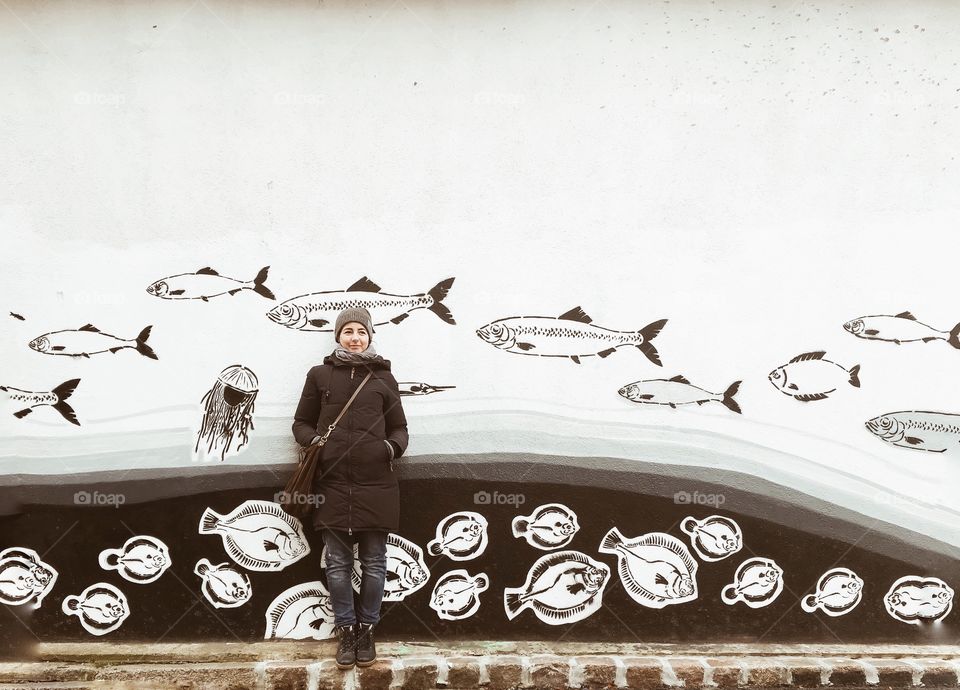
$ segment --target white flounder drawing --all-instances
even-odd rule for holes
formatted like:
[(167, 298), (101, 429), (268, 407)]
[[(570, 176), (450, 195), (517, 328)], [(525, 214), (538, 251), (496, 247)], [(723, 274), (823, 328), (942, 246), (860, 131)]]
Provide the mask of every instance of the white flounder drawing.
[(839, 567), (828, 571), (819, 578), (815, 592), (806, 596), (801, 599), (801, 608), (809, 614), (819, 610), (831, 617), (838, 617), (846, 614), (853, 610), (861, 601), (863, 592), (864, 582), (857, 574), (847, 568)]
[(427, 552), (432, 556), (438, 556), (444, 554), (453, 560), (464, 561), (479, 557), (485, 550), (488, 542), (487, 521), (481, 514), (471, 511), (460, 511), (447, 516), (436, 526), (436, 538), (427, 544)]
[(577, 551), (560, 551), (545, 555), (536, 561), (528, 572), (525, 584), (521, 588), (504, 588), (504, 606), (507, 617), (512, 620), (526, 608), (530, 608), (541, 621), (550, 625), (559, 625), (576, 622), (593, 614), (601, 607), (603, 593), (611, 572), (605, 564)]
[(109, 583), (100, 582), (86, 588), (80, 595), (69, 595), (62, 601), (62, 610), (65, 614), (77, 617), (86, 631), (93, 635), (100, 636), (116, 630), (129, 615), (130, 611), (128, 603), (122, 592)]
[(725, 586), (721, 592), (721, 599), (725, 604), (732, 605), (739, 601), (751, 608), (761, 608), (770, 604), (779, 596), (783, 589), (783, 570), (771, 559), (758, 557), (749, 559), (740, 564), (736, 572), (733, 583)]
[(935, 577), (904, 576), (894, 582), (884, 599), (885, 607), (889, 615), (899, 621), (910, 624), (919, 625), (924, 621), (941, 621), (951, 612), (955, 594), (954, 590), (944, 581)]
[(140, 535), (129, 538), (121, 549), (106, 549), (100, 552), (98, 560), (101, 568), (108, 570), (115, 570), (125, 579), (133, 583), (144, 584), (154, 582), (171, 566), (171, 560), (167, 546), (161, 540), (145, 535)]
[(248, 576), (232, 564), (226, 562), (214, 565), (207, 558), (201, 558), (195, 566), (194, 573), (202, 579), (201, 590), (208, 602), (218, 608), (234, 608), (245, 604), (252, 597), (252, 586)]
[(480, 594), (489, 588), (489, 578), (484, 572), (474, 576), (470, 575), (465, 569), (457, 569), (444, 574), (438, 580), (433, 589), (429, 605), (442, 620), (460, 620), (472, 616), (480, 607)]
[(743, 543), (741, 530), (737, 522), (730, 518), (717, 515), (712, 515), (700, 521), (692, 516), (685, 517), (680, 524), (680, 529), (690, 537), (691, 545), (701, 560), (712, 562), (720, 561), (741, 550)]
[(616, 555), (619, 560), (619, 575), (625, 590), (638, 603), (646, 607), (658, 609), (696, 599), (698, 595), (696, 577), (697, 563), (685, 545), (676, 538), (666, 533), (654, 532), (629, 540), (622, 535), (617, 528), (613, 526), (601, 541), (599, 552)]
[(514, 537), (523, 537), (531, 546), (543, 550), (551, 550), (567, 546), (579, 530), (579, 526), (576, 514), (571, 508), (559, 503), (550, 503), (539, 506), (529, 515), (515, 517), (512, 522), (512, 532)]
[(35, 609), (40, 607), (43, 599), (52, 589), (58, 577), (57, 571), (42, 560), (36, 551), (23, 547), (12, 547), (0, 551), (0, 603), (13, 606), (28, 605)]
[(299, 520), (287, 514), (278, 504), (261, 500), (248, 500), (226, 515), (220, 515), (208, 507), (202, 515), (199, 528), (199, 534), (218, 534), (222, 537), (225, 550), (232, 560), (245, 569), (255, 571), (279, 571), (309, 554), (310, 548)]
[(290, 587), (275, 598), (266, 609), (266, 628), (264, 639), (305, 639), (322, 640), (334, 637), (334, 624), (335, 616), (328, 591), (321, 581), (312, 581)]

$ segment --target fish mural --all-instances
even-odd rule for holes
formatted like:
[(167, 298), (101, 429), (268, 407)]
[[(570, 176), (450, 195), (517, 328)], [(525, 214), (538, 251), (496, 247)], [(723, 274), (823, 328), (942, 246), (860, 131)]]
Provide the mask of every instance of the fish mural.
[(109, 352), (116, 353), (125, 349), (133, 349), (145, 357), (155, 360), (159, 359), (154, 351), (146, 342), (153, 326), (146, 326), (135, 339), (126, 339), (103, 332), (91, 324), (86, 324), (80, 328), (49, 332), (35, 338), (28, 343), (29, 348), (41, 354), (88, 358), (92, 355)]
[(619, 575), (625, 590), (638, 603), (645, 607), (658, 609), (696, 599), (698, 595), (696, 577), (698, 565), (684, 544), (667, 533), (653, 532), (628, 541), (614, 526), (607, 533), (602, 540), (599, 548), (599, 552), (616, 555), (619, 561)]
[(98, 561), (102, 569), (115, 570), (125, 579), (133, 583), (144, 584), (154, 582), (169, 568), (172, 563), (167, 546), (161, 540), (145, 535), (130, 537), (121, 549), (104, 549), (99, 555)]
[[(422, 588), (430, 578), (430, 571), (424, 560), (422, 551), (419, 546), (398, 535), (391, 533), (387, 536), (386, 561), (386, 577), (383, 602), (391, 602), (400, 601)], [(354, 544), (354, 562), (351, 580), (354, 590), (359, 593), (361, 584), (361, 565), (359, 560), (358, 547)], [(326, 569), (325, 546), (321, 559), (321, 567)]]
[(35, 408), (46, 406), (51, 407), (70, 423), (80, 426), (75, 410), (65, 401), (72, 395), (81, 379), (72, 379), (62, 383), (49, 392), (40, 392), (24, 390), (10, 386), (0, 386), (0, 397), (4, 402), (4, 406), (12, 411), (14, 417), (21, 419), (32, 413)]
[(560, 625), (579, 621), (595, 613), (602, 606), (602, 596), (610, 574), (609, 567), (578, 551), (560, 551), (540, 557), (528, 572), (524, 586), (504, 589), (504, 606), (507, 617), (512, 620), (526, 608), (530, 608), (541, 622), (551, 625)]
[(442, 303), (456, 278), (449, 278), (437, 284), (427, 294), (401, 295), (383, 292), (380, 286), (364, 276), (343, 291), (326, 291), (307, 294), (289, 299), (271, 309), (266, 315), (274, 323), (295, 330), (321, 332), (332, 332), (338, 315), (343, 310), (349, 308), (366, 308), (370, 313), (374, 327), (388, 323), (399, 324), (410, 316), (411, 312), (420, 309), (428, 309), (449, 325), (456, 323), (448, 308)]
[(690, 515), (680, 522), (680, 529), (690, 537), (691, 545), (701, 560), (709, 562), (716, 562), (724, 559), (740, 551), (743, 545), (743, 539), (740, 527), (733, 519), (717, 515), (712, 515), (702, 520), (698, 520)]
[(218, 534), (222, 537), (224, 548), (232, 560), (245, 569), (253, 571), (280, 571), (310, 553), (310, 548), (299, 520), (287, 514), (278, 504), (261, 500), (247, 500), (224, 517), (208, 507), (202, 515), (199, 528), (199, 534)]
[(129, 605), (123, 593), (111, 584), (102, 581), (88, 587), (79, 595), (69, 595), (62, 601), (62, 610), (65, 614), (77, 617), (83, 627), (88, 633), (99, 636), (109, 633), (117, 629), (130, 614)]
[(208, 602), (217, 608), (236, 608), (248, 602), (252, 595), (252, 586), (248, 576), (233, 565), (225, 562), (213, 566), (208, 559), (202, 558), (195, 564), (194, 573), (202, 579), (201, 590)]
[(39, 608), (44, 598), (52, 589), (58, 577), (57, 571), (50, 565), (42, 561), (36, 551), (23, 547), (12, 547), (0, 551), (0, 603), (12, 606), (29, 605), (33, 609)]
[(443, 554), (455, 561), (462, 561), (469, 560), (479, 557), (485, 550), (488, 542), (487, 521), (481, 514), (470, 511), (462, 511), (447, 516), (436, 526), (436, 538), (427, 544), (427, 552), (432, 556), (438, 556)]
[(806, 596), (801, 599), (801, 607), (805, 612), (810, 613), (820, 610), (828, 616), (837, 617), (847, 614), (859, 604), (862, 598), (864, 582), (857, 574), (846, 568), (839, 567), (831, 569), (822, 575), (818, 580), (815, 592)]
[(259, 390), (259, 382), (255, 372), (241, 365), (236, 364), (223, 368), (212, 388), (202, 398), (203, 415), (194, 450), (195, 458), (219, 457), (222, 462), (227, 455), (239, 453), (249, 441), (249, 431), (253, 429), (253, 416), (256, 398)]
[(899, 411), (881, 415), (865, 422), (866, 429), (879, 439), (897, 447), (941, 453), (951, 450), (956, 451), (960, 450), (960, 415), (926, 411)]
[(856, 365), (849, 369), (841, 365), (826, 359), (824, 351), (815, 351), (799, 355), (790, 360), (788, 364), (781, 366), (770, 373), (767, 378), (775, 388), (799, 401), (806, 402), (825, 399), (845, 383), (860, 388), (859, 374), (860, 366)]
[(734, 398), (742, 381), (735, 381), (722, 393), (713, 393), (693, 385), (681, 374), (668, 379), (643, 380), (628, 384), (618, 390), (619, 395), (632, 402), (644, 404), (667, 405), (675, 410), (678, 405), (695, 404), (699, 406), (709, 402), (718, 402), (737, 414), (743, 413)]
[(290, 587), (275, 598), (266, 609), (266, 628), (264, 639), (305, 639), (322, 640), (334, 637), (334, 624), (335, 616), (328, 591), (321, 581), (312, 581)]
[(895, 581), (883, 600), (888, 614), (897, 620), (908, 624), (921, 625), (922, 621), (942, 621), (951, 611), (955, 593), (953, 589), (942, 580), (935, 577), (925, 578), (917, 576), (904, 576)]
[(428, 395), (446, 390), (456, 389), (456, 386), (435, 386), (430, 384), (417, 382), (398, 382), (399, 392), (400, 396), (417, 396)]
[(530, 515), (514, 517), (511, 525), (513, 536), (518, 538), (523, 537), (531, 546), (543, 550), (551, 550), (567, 546), (580, 529), (575, 512), (563, 504), (555, 503), (540, 505)]
[(271, 290), (264, 285), (268, 274), (269, 266), (265, 266), (252, 281), (244, 281), (220, 275), (217, 271), (209, 267), (202, 268), (193, 273), (178, 274), (157, 280), (146, 288), (146, 293), (162, 299), (175, 300), (197, 299), (207, 302), (211, 298), (227, 294), (234, 295), (245, 290), (250, 290), (270, 300), (276, 299)]
[(479, 338), (499, 349), (516, 354), (544, 357), (561, 357), (568, 358), (579, 364), (582, 357), (595, 356), (605, 358), (614, 353), (618, 347), (635, 346), (654, 364), (662, 366), (659, 354), (651, 341), (657, 336), (666, 323), (666, 319), (655, 321), (636, 331), (618, 331), (595, 325), (581, 307), (577, 306), (557, 317), (535, 316), (518, 316), (499, 319), (478, 329), (476, 333)]
[(465, 569), (457, 569), (444, 574), (438, 580), (433, 589), (429, 603), (430, 607), (437, 613), (438, 617), (444, 620), (461, 620), (472, 616), (480, 607), (480, 594), (489, 588), (489, 578), (485, 573), (481, 573), (476, 576), (471, 576)]
[(912, 313), (906, 311), (895, 315), (871, 315), (858, 317), (845, 323), (842, 328), (853, 335), (866, 340), (878, 340), (900, 344), (906, 342), (922, 342), (927, 343), (941, 340), (949, 343), (952, 347), (960, 349), (960, 322), (949, 331), (941, 331), (918, 321)]
[(761, 608), (770, 604), (779, 596), (783, 589), (783, 570), (771, 559), (757, 557), (746, 560), (738, 567), (734, 577), (734, 582), (724, 587), (721, 593), (721, 599), (725, 604), (732, 605), (739, 601), (751, 608)]

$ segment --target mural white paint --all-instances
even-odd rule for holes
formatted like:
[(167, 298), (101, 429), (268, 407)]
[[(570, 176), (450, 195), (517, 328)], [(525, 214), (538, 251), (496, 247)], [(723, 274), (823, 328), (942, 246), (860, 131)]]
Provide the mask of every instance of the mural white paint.
[(579, 621), (595, 613), (602, 606), (602, 596), (610, 574), (609, 567), (578, 551), (560, 551), (543, 556), (535, 562), (528, 572), (525, 583), (521, 587), (504, 589), (504, 606), (507, 617), (512, 620), (529, 607), (542, 622), (552, 625), (560, 625)]
[(432, 556), (443, 554), (456, 561), (465, 561), (479, 557), (485, 551), (488, 541), (487, 519), (479, 513), (471, 511), (463, 511), (449, 515), (438, 523), (436, 530), (436, 538), (427, 544), (427, 552)]
[(480, 573), (476, 576), (472, 576), (464, 569), (457, 569), (444, 574), (437, 581), (433, 589), (429, 605), (442, 620), (461, 620), (474, 615), (480, 606), (480, 594), (489, 588), (489, 577), (484, 573)]
[(129, 537), (121, 549), (104, 549), (99, 555), (98, 560), (100, 567), (106, 570), (115, 570), (125, 579), (133, 583), (144, 584), (156, 581), (172, 564), (168, 548), (161, 540), (147, 535)]
[(713, 515), (701, 520), (688, 516), (681, 521), (680, 529), (690, 537), (691, 545), (701, 560), (712, 562), (720, 561), (741, 550), (743, 543), (743, 539), (740, 527), (734, 519), (723, 516)]
[(515, 517), (511, 524), (512, 532), (514, 537), (522, 537), (533, 547), (543, 550), (551, 550), (564, 547), (569, 544), (579, 530), (579, 526), (576, 513), (565, 505), (558, 503), (550, 503), (539, 506), (529, 515)]
[(63, 612), (69, 616), (76, 616), (85, 630), (91, 634), (101, 636), (116, 630), (130, 614), (129, 605), (123, 593), (110, 583), (100, 582), (86, 588), (80, 595), (70, 595), (64, 598), (61, 608)]
[(828, 571), (820, 577), (816, 586), (815, 592), (806, 596), (801, 599), (801, 607), (805, 612), (810, 613), (819, 610), (831, 617), (837, 617), (845, 615), (854, 609), (861, 601), (863, 592), (864, 582), (857, 574), (847, 568), (839, 567)]
[(673, 536), (659, 532), (653, 532), (634, 539), (626, 539), (615, 526), (609, 530), (602, 540), (599, 548), (599, 552), (616, 555), (619, 561), (618, 573), (625, 590), (638, 603), (646, 607), (660, 609), (669, 605), (680, 604), (696, 599), (698, 595), (696, 577), (698, 565), (685, 545)]
[(721, 593), (721, 599), (725, 604), (732, 605), (738, 602), (742, 602), (751, 608), (762, 608), (773, 602), (781, 593), (784, 585), (783, 576), (783, 571), (772, 559), (756, 557), (746, 560), (738, 567), (734, 577), (734, 582), (724, 587)]
[(58, 576), (57, 570), (42, 560), (35, 550), (23, 547), (13, 547), (0, 551), (0, 603), (13, 606), (28, 605), (33, 609), (40, 608), (44, 597), (52, 590)]
[(201, 578), (201, 591), (208, 602), (217, 608), (233, 608), (241, 606), (247, 602), (252, 597), (252, 586), (248, 576), (230, 563), (221, 563), (214, 566), (207, 558), (202, 558), (195, 564), (194, 573)]
[(322, 640), (334, 637), (334, 623), (335, 617), (328, 590), (321, 581), (312, 581), (290, 587), (275, 598), (266, 609), (266, 628), (264, 639), (307, 639)]
[(225, 550), (232, 560), (245, 569), (256, 571), (274, 571), (281, 570), (304, 557), (311, 551), (300, 521), (286, 513), (278, 504), (260, 500), (247, 500), (224, 517), (207, 507), (200, 519), (199, 534), (218, 534), (222, 537)]
[(948, 584), (938, 578), (933, 577), (903, 576), (892, 584), (884, 599), (886, 609), (890, 616), (904, 623), (919, 625), (923, 622), (938, 621), (943, 620), (952, 610), (955, 592)]

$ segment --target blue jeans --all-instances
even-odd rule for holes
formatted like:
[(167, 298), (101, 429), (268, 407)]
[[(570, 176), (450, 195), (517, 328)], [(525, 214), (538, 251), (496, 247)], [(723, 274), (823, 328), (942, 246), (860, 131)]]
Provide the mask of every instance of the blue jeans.
[[(353, 625), (359, 623), (374, 624), (378, 623), (386, 576), (386, 531), (362, 530), (349, 535), (346, 531), (323, 529), (322, 533), (326, 549), (326, 577), (335, 616), (335, 625)], [(352, 548), (354, 538), (358, 544), (358, 553), (361, 566), (361, 585), (356, 611), (354, 607), (354, 593), (351, 580), (354, 560)]]

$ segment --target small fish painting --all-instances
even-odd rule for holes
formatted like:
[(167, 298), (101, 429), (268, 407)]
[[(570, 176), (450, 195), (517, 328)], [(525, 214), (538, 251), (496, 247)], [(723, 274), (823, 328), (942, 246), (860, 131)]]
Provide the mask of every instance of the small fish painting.
[(594, 325), (590, 317), (578, 306), (557, 317), (535, 316), (518, 316), (499, 319), (482, 327), (475, 332), (479, 338), (499, 349), (516, 354), (544, 357), (566, 357), (579, 364), (582, 357), (592, 356), (607, 357), (615, 352), (617, 348), (628, 346), (636, 347), (654, 364), (662, 366), (659, 354), (652, 342), (666, 323), (666, 319), (655, 321), (636, 331), (618, 331)]
[(124, 349), (133, 349), (145, 357), (157, 360), (157, 355), (146, 342), (153, 326), (146, 326), (135, 339), (124, 339), (101, 331), (90, 323), (78, 328), (46, 333), (31, 340), (27, 345), (33, 350), (41, 354), (88, 358), (92, 355), (109, 352), (116, 353)]
[(171, 566), (171, 560), (167, 546), (161, 540), (145, 535), (130, 537), (121, 549), (106, 549), (100, 552), (98, 560), (102, 569), (109, 570), (115, 570), (125, 579), (133, 583), (144, 584), (154, 582)]
[(0, 603), (12, 606), (29, 605), (33, 609), (39, 608), (44, 598), (52, 589), (58, 577), (58, 572), (42, 560), (35, 550), (22, 547), (11, 547), (0, 552)]
[(885, 608), (890, 616), (903, 623), (919, 625), (923, 622), (941, 621), (951, 612), (955, 593), (953, 589), (942, 580), (934, 577), (925, 578), (916, 576), (905, 576), (894, 582), (884, 599)]
[(801, 599), (801, 607), (805, 612), (810, 613), (820, 610), (828, 616), (837, 617), (847, 614), (859, 604), (862, 598), (864, 583), (862, 579), (851, 570), (842, 567), (831, 569), (821, 576), (817, 584), (815, 592), (806, 596)]
[(937, 453), (942, 453), (949, 450), (960, 451), (960, 415), (926, 411), (901, 411), (884, 414), (869, 420), (865, 424), (866, 429), (879, 439), (898, 447)]
[(208, 602), (217, 608), (236, 608), (248, 602), (252, 595), (252, 586), (248, 576), (229, 563), (211, 564), (207, 558), (201, 558), (195, 566), (194, 573), (202, 579), (201, 590)]
[(243, 281), (221, 275), (211, 267), (204, 267), (193, 273), (179, 274), (160, 279), (146, 288), (148, 294), (164, 299), (173, 300), (198, 299), (206, 302), (211, 298), (227, 294), (234, 295), (244, 290), (250, 290), (270, 300), (276, 300), (275, 296), (264, 284), (267, 278), (269, 266), (261, 269), (257, 276), (251, 281)]
[(512, 522), (512, 532), (514, 537), (523, 537), (531, 546), (546, 551), (564, 547), (568, 545), (579, 530), (576, 513), (566, 506), (558, 503), (551, 503), (539, 506), (529, 515), (515, 517)]
[(526, 608), (530, 608), (540, 621), (550, 625), (559, 625), (576, 622), (593, 614), (601, 607), (603, 591), (609, 579), (610, 571), (604, 563), (596, 561), (585, 554), (575, 551), (560, 551), (540, 557), (528, 572), (525, 584), (521, 588), (504, 588), (504, 606), (507, 617), (512, 620)]
[(762, 558), (752, 558), (741, 563), (735, 574), (734, 583), (725, 586), (721, 593), (721, 600), (728, 605), (732, 605), (739, 601), (751, 608), (761, 608), (770, 604), (779, 596), (783, 589), (783, 571), (772, 559)]
[(21, 321), (25, 321), (25, 317), (17, 313), (11, 312), (9, 312), (10, 316), (16, 319)]
[(686, 517), (681, 521), (680, 529), (690, 537), (691, 544), (700, 559), (709, 562), (716, 562), (724, 559), (740, 551), (743, 545), (743, 537), (739, 526), (733, 519), (716, 515), (712, 515), (702, 520), (698, 520), (693, 517)]
[(266, 631), (263, 639), (325, 640), (334, 637), (334, 624), (335, 616), (328, 591), (321, 581), (312, 581), (290, 587), (275, 598), (266, 609)]
[(950, 331), (941, 331), (918, 321), (909, 310), (895, 315), (878, 315), (862, 316), (847, 322), (842, 326), (846, 331), (857, 337), (868, 340), (878, 340), (900, 344), (906, 342), (919, 342), (930, 343), (938, 340), (948, 342), (952, 347), (960, 349), (960, 322)]
[(117, 629), (129, 615), (130, 611), (128, 603), (122, 592), (109, 583), (100, 582), (86, 588), (80, 595), (69, 595), (62, 601), (62, 610), (65, 614), (78, 617), (83, 628), (89, 633), (97, 636), (101, 636)]
[(628, 384), (618, 391), (619, 395), (632, 402), (643, 404), (666, 405), (675, 409), (679, 405), (695, 404), (699, 406), (711, 401), (720, 403), (733, 412), (741, 414), (741, 409), (734, 398), (742, 381), (735, 381), (722, 393), (713, 393), (693, 385), (681, 374), (669, 379), (656, 379), (640, 381)]
[(398, 324), (410, 316), (411, 312), (420, 309), (428, 309), (445, 322), (451, 324), (456, 323), (449, 310), (442, 302), (446, 297), (455, 279), (451, 278), (440, 282), (426, 294), (400, 295), (383, 292), (379, 286), (364, 276), (345, 290), (320, 292), (303, 295), (286, 300), (265, 314), (274, 323), (295, 330), (321, 332), (332, 332), (339, 312), (349, 308), (365, 308), (370, 312), (374, 327), (389, 323)]
[(605, 535), (599, 548), (600, 552), (616, 555), (619, 560), (619, 575), (625, 590), (638, 603), (645, 607), (658, 609), (696, 599), (698, 595), (696, 577), (698, 565), (683, 543), (669, 534), (657, 532), (649, 533), (628, 541), (614, 526)]
[(461, 620), (472, 616), (480, 607), (480, 594), (489, 588), (489, 578), (485, 573), (481, 573), (476, 576), (471, 576), (465, 569), (458, 569), (447, 573), (440, 577), (433, 589), (429, 604), (442, 620)]
[(427, 395), (448, 390), (455, 389), (455, 386), (436, 386), (425, 383), (413, 382), (398, 382), (399, 392), (400, 396), (418, 396)]
[(72, 395), (81, 379), (71, 379), (61, 384), (49, 392), (28, 391), (10, 386), (0, 386), (0, 399), (16, 418), (21, 419), (32, 413), (35, 408), (46, 406), (51, 407), (70, 423), (80, 426), (75, 410), (65, 401)]
[(438, 556), (444, 554), (451, 559), (457, 561), (471, 560), (480, 556), (485, 550), (488, 542), (487, 527), (487, 521), (481, 514), (470, 511), (462, 511), (450, 515), (443, 519), (436, 527), (436, 538), (428, 543), (427, 550), (431, 556)]
[(311, 551), (299, 520), (287, 514), (278, 504), (261, 500), (247, 500), (224, 517), (207, 507), (201, 518), (199, 534), (221, 534), (225, 549), (232, 560), (247, 570), (258, 571), (279, 571), (298, 561)]
[(826, 359), (824, 350), (801, 354), (795, 357), (787, 364), (776, 369), (769, 374), (768, 379), (775, 388), (799, 401), (806, 402), (825, 399), (843, 384), (848, 384), (854, 387), (860, 388), (859, 374), (860, 366), (856, 365), (849, 369), (841, 365)]
[[(384, 589), (383, 601), (388, 602), (400, 601), (422, 588), (430, 578), (430, 571), (425, 562), (421, 548), (412, 542), (391, 532), (387, 538), (386, 561), (386, 577)], [(353, 544), (354, 562), (351, 580), (354, 590), (359, 593), (362, 573), (359, 559), (358, 546)], [(326, 569), (325, 547), (321, 559), (321, 567)]]

